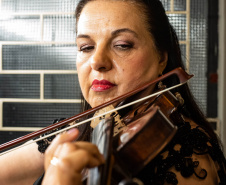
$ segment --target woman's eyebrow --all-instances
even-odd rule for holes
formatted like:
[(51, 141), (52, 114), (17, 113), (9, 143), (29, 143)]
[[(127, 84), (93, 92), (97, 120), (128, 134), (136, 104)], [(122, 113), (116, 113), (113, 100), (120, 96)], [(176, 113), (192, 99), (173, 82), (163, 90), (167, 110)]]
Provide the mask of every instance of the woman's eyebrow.
[[(118, 29), (112, 32), (111, 34), (112, 36), (116, 36), (120, 34), (120, 33), (127, 32), (131, 33), (136, 37), (138, 37), (138, 34), (132, 30), (127, 28), (121, 28), (123, 29)], [(85, 34), (81, 34), (77, 35), (77, 38), (90, 38), (90, 36)]]
[(77, 38), (90, 38), (90, 36), (85, 34), (81, 34), (77, 35)]
[(132, 30), (127, 28), (124, 28), (116, 30), (111, 33), (113, 35), (111, 36), (116, 36), (121, 33), (123, 32), (127, 32), (131, 33), (136, 37), (138, 37), (138, 34)]

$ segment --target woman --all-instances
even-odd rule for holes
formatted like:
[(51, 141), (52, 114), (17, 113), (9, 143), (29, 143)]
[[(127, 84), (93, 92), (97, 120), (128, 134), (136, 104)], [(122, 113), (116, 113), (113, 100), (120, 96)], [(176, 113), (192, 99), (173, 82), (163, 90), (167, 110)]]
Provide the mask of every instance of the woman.
[[(79, 81), (84, 99), (84, 109), (97, 106), (116, 97), (134, 89), (139, 86), (156, 78), (161, 75), (177, 67), (182, 66), (181, 56), (178, 41), (175, 33), (169, 22), (161, 3), (157, 0), (138, 0), (116, 1), (111, 0), (101, 1), (82, 0), (78, 5), (76, 12), (77, 23), (76, 27), (77, 33), (77, 45), (78, 49), (77, 60), (77, 66)], [(180, 110), (186, 121), (182, 123), (178, 133), (169, 146), (143, 169), (137, 176), (144, 184), (194, 184), (199, 185), (226, 184), (225, 160), (218, 143), (217, 138), (194, 101), (186, 84), (185, 86), (174, 90), (181, 94), (185, 102), (184, 110)], [(90, 143), (82, 141), (72, 142), (79, 137), (79, 130), (73, 129), (65, 133), (57, 136), (45, 153), (45, 173), (42, 183), (39, 179), (36, 183), (45, 185), (58, 184), (70, 185), (81, 184), (82, 175), (81, 174), (84, 168), (90, 168), (104, 163), (103, 157), (99, 152), (96, 146)], [(92, 130), (88, 123), (85, 128), (81, 130), (79, 139), (89, 141), (89, 137)], [(177, 83), (176, 79), (163, 82), (169, 87)], [(149, 87), (149, 93), (153, 92), (156, 87)]]
[[(94, 107), (132, 90), (141, 85), (146, 83), (171, 70), (182, 65), (178, 41), (174, 31), (169, 22), (162, 6), (158, 0), (104, 1), (98, 0), (94, 1), (88, 0), (82, 0), (78, 5), (76, 12), (77, 24), (77, 45), (78, 49), (77, 60), (77, 65), (79, 80), (82, 92), (85, 99), (85, 107), (89, 106)], [(168, 147), (149, 164), (142, 171), (137, 177), (141, 179), (144, 184), (207, 184), (226, 184), (225, 173), (225, 160), (217, 142), (217, 138), (194, 101), (186, 84), (185, 86), (178, 89), (185, 101), (185, 106), (181, 113), (185, 116), (185, 121), (180, 128), (178, 133)], [(45, 167), (46, 173), (42, 184), (81, 184), (81, 173), (84, 168), (97, 166), (105, 162), (103, 158), (94, 145), (83, 142), (71, 142), (78, 137), (78, 131), (74, 129), (57, 137), (48, 149), (45, 155)], [(171, 86), (177, 82), (170, 80), (164, 82), (167, 86)], [(84, 136), (90, 136), (87, 130), (91, 130), (88, 124)], [(155, 87), (150, 87), (149, 92), (151, 93)]]

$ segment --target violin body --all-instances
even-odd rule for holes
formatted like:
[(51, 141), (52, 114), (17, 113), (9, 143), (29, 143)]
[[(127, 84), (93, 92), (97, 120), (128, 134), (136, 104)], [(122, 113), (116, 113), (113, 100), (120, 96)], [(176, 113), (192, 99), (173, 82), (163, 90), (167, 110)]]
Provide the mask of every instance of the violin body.
[(147, 110), (145, 115), (137, 119), (130, 124), (123, 130), (118, 139), (118, 146), (115, 151), (116, 160), (126, 174), (132, 177), (135, 175), (163, 150), (162, 149), (171, 141), (176, 132), (177, 127), (168, 120), (167, 118), (157, 106), (152, 106)]
[[(176, 133), (177, 129), (177, 124), (182, 118), (180, 114), (177, 110), (180, 105), (180, 103), (177, 99), (173, 94), (169, 92), (164, 93), (159, 95), (151, 98), (134, 107), (134, 106), (130, 108), (132, 109), (121, 118), (125, 126), (121, 130), (120, 132), (113, 136), (113, 131), (104, 131), (109, 137), (113, 137), (113, 139), (106, 137), (102, 139), (106, 139), (103, 141), (101, 141), (94, 139), (96, 144), (100, 150), (106, 156), (111, 156), (108, 154), (112, 152), (115, 160), (113, 167), (107, 167), (107, 169), (112, 168), (112, 174), (111, 181), (119, 182), (124, 179), (131, 179), (137, 174), (153, 159), (157, 156), (172, 139)], [(98, 137), (102, 136), (104, 129), (99, 128), (106, 128), (103, 125), (103, 120), (102, 120), (94, 130), (94, 137)], [(108, 144), (112, 143), (112, 146), (104, 147), (99, 144), (102, 143)], [(107, 163), (105, 167), (110, 164), (109, 159), (107, 158)], [(102, 167), (96, 167), (100, 172)], [(109, 124), (108, 118), (105, 123)], [(104, 176), (109, 177), (106, 173)], [(106, 180), (105, 183), (99, 183), (102, 185), (106, 183)], [(111, 124), (115, 122), (111, 120)], [(108, 125), (108, 129), (110, 126)]]
[(143, 168), (163, 150), (166, 145), (170, 142), (176, 133), (177, 129), (177, 123), (183, 119), (178, 111), (179, 106), (181, 105), (177, 98), (170, 92), (166, 92), (144, 102), (140, 105), (125, 115), (123, 118), (124, 123), (127, 125), (123, 131), (117, 137), (117, 143), (114, 143), (115, 153), (116, 159), (125, 173), (131, 177), (135, 175)]

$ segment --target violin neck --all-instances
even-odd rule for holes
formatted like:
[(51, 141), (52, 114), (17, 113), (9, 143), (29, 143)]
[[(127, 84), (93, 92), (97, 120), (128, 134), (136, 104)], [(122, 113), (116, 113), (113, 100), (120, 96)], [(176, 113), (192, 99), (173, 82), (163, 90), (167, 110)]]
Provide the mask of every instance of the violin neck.
[(111, 177), (110, 176), (113, 162), (112, 161), (112, 145), (113, 135), (114, 119), (113, 117), (109, 117), (109, 118), (101, 120), (100, 122), (95, 128), (92, 134), (92, 143), (96, 144), (99, 150), (104, 156), (105, 160), (105, 164), (98, 167), (93, 168), (89, 170), (89, 178), (87, 184), (88, 185), (94, 185), (92, 184), (99, 185), (110, 185), (110, 181)]

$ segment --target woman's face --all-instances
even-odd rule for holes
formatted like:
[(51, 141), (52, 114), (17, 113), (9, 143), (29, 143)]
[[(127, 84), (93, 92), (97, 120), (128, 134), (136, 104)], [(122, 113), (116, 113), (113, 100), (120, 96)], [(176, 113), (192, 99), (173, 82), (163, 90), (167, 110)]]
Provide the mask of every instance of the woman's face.
[(79, 80), (82, 92), (87, 102), (93, 107), (101, 104), (125, 93), (135, 89), (137, 87), (158, 77), (162, 72), (166, 65), (167, 57), (167, 53), (160, 57), (160, 56), (156, 50), (151, 36), (147, 29), (144, 17), (136, 5), (128, 2), (118, 1), (91, 1), (83, 9), (77, 25), (77, 45), (78, 49), (77, 60), (77, 67)]

